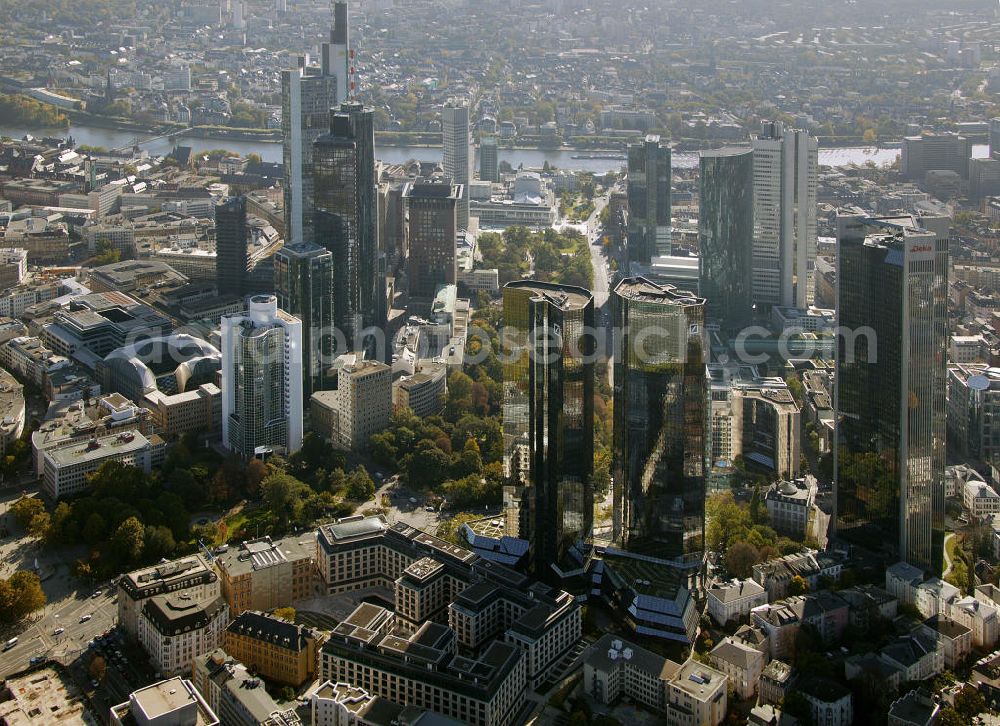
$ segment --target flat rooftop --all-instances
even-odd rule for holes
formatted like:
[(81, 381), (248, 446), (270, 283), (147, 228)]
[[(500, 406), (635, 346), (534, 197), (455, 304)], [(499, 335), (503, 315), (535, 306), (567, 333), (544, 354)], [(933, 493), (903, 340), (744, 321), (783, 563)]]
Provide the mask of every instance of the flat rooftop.
[(137, 430), (131, 430), (81, 442), (74, 442), (47, 450), (45, 456), (51, 459), (55, 465), (60, 467), (100, 460), (111, 456), (128, 454), (140, 450), (149, 445), (150, 441)]

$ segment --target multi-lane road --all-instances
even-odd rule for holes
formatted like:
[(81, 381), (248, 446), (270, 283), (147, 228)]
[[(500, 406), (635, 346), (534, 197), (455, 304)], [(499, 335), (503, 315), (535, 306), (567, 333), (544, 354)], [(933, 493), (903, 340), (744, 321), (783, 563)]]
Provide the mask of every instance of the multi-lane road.
[[(9, 676), (28, 667), (32, 658), (39, 657), (68, 665), (75, 660), (85, 651), (90, 640), (115, 626), (117, 619), (117, 606), (113, 601), (114, 595), (113, 586), (108, 586), (98, 598), (92, 598), (89, 593), (65, 599), (46, 608), (41, 617), (37, 617), (25, 627), (19, 627), (20, 632), (5, 633), (5, 640), (16, 635), (18, 640), (16, 645), (0, 654), (0, 678)], [(84, 622), (80, 622), (85, 615), (91, 616)], [(56, 634), (60, 628), (63, 632)]]

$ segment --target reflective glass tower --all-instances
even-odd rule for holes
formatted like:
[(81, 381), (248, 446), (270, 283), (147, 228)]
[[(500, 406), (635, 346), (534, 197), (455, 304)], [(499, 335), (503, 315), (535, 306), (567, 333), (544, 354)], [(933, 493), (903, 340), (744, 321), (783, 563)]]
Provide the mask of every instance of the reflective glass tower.
[(377, 204), (374, 151), (373, 111), (358, 103), (345, 103), (330, 113), (330, 132), (316, 139), (313, 152), (313, 184), (315, 208), (340, 220), (314, 232), (314, 240), (331, 251), (334, 258), (335, 287), (340, 289), (334, 311), (337, 325), (353, 349), (368, 348), (374, 329), (384, 330), (387, 316), (384, 258), (378, 249)]
[(628, 229), (628, 248), (630, 261), (649, 266), (652, 256), (671, 254), (671, 151), (669, 146), (661, 142), (658, 135), (649, 135), (641, 142), (629, 145), (627, 159), (627, 195), (629, 208)]
[(409, 255), (407, 273), (410, 300), (432, 300), (438, 286), (456, 283), (456, 262), (457, 204), (463, 193), (463, 186), (453, 184), (448, 177), (437, 176), (430, 179), (423, 179), (407, 184), (403, 192), (408, 208)]
[(278, 308), (276, 297), (271, 295), (251, 296), (246, 314), (222, 316), (221, 323), (223, 443), (229, 450), (246, 459), (273, 449), (290, 455), (302, 447), (303, 423), (301, 321)]
[(550, 582), (581, 575), (586, 558), (586, 543), (593, 530), (593, 451), (594, 339), (584, 333), (594, 325), (593, 294), (582, 288), (532, 281), (508, 282), (503, 291), (504, 329), (501, 343), (505, 359), (503, 365), (505, 463), (512, 482), (505, 492), (505, 503), (518, 509), (515, 520), (521, 537), (530, 541), (530, 564), (536, 576)]
[(869, 219), (857, 214), (838, 217), (838, 280), (839, 324), (845, 332), (838, 340), (835, 402), (837, 421), (835, 454), (836, 528), (839, 536), (894, 559), (900, 559), (940, 575), (943, 533), (947, 316), (948, 241), (920, 228), (911, 218)]
[(676, 562), (682, 568), (698, 571), (703, 563), (709, 398), (703, 299), (669, 285), (658, 285), (642, 278), (626, 278), (617, 284), (612, 299), (616, 337), (613, 416), (614, 538), (630, 551)]
[(250, 233), (247, 222), (246, 197), (227, 197), (215, 206), (216, 240), (216, 277), (217, 291), (220, 296), (243, 296), (246, 292), (249, 262), (248, 251), (248, 237)]
[(753, 150), (743, 147), (731, 147), (700, 152), (700, 206), (699, 213), (700, 291), (706, 300), (706, 317), (721, 322), (724, 329), (736, 330), (748, 323), (752, 315), (753, 177)]
[(442, 167), (445, 174), (451, 178), (456, 185), (461, 185), (464, 194), (457, 204), (457, 223), (460, 230), (468, 230), (469, 218), (469, 184), (471, 180), (474, 154), (471, 143), (469, 109), (467, 101), (451, 98), (442, 109), (442, 126), (443, 158)]
[(307, 400), (313, 391), (328, 389), (332, 383), (325, 374), (333, 362), (335, 340), (333, 335), (334, 321), (333, 255), (326, 249), (310, 242), (296, 245), (285, 245), (274, 255), (274, 285), (279, 307), (302, 321), (303, 367), (303, 395)]

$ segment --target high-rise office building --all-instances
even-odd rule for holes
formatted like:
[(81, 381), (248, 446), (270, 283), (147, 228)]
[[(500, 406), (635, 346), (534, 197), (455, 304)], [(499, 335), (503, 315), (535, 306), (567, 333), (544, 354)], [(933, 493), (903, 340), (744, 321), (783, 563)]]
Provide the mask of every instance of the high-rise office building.
[(721, 322), (724, 329), (735, 330), (749, 322), (752, 314), (753, 172), (753, 150), (745, 147), (729, 147), (700, 153), (700, 207), (699, 211), (700, 291), (706, 300), (706, 317)]
[(754, 233), (753, 250), (753, 299), (755, 303), (805, 308), (812, 303), (811, 272), (815, 259), (816, 241), (818, 141), (805, 130), (785, 130), (780, 122), (764, 122), (759, 135), (753, 139), (753, 184)]
[(856, 214), (838, 217), (838, 281), (839, 325), (848, 332), (838, 338), (835, 403), (837, 425), (834, 452), (837, 535), (874, 551), (940, 574), (943, 547), (944, 463), (946, 429), (946, 371), (948, 279), (948, 239), (940, 239), (908, 217), (871, 219)]
[(641, 142), (629, 145), (627, 159), (627, 193), (629, 209), (628, 241), (629, 261), (649, 266), (652, 257), (671, 255), (671, 149), (656, 135), (649, 135)]
[(445, 174), (451, 178), (455, 184), (462, 186), (463, 194), (457, 205), (457, 223), (460, 230), (468, 230), (469, 218), (469, 185), (472, 175), (473, 158), (470, 134), (469, 107), (464, 100), (450, 99), (442, 109), (443, 170)]
[(480, 181), (500, 182), (498, 151), (498, 147), (496, 137), (491, 134), (489, 135), (483, 135), (480, 140)]
[(285, 182), (283, 190), (286, 238), (292, 245), (312, 240), (313, 199), (311, 167), (314, 141), (328, 131), (330, 109), (336, 105), (337, 78), (324, 74), (320, 66), (305, 66), (305, 59), (299, 58), (299, 68), (282, 71), (282, 120), (283, 162), (285, 170)]
[(503, 365), (505, 466), (512, 479), (505, 491), (505, 506), (516, 508), (517, 535), (530, 541), (530, 563), (537, 577), (551, 582), (581, 576), (586, 558), (586, 543), (593, 530), (593, 447), (594, 339), (588, 332), (594, 326), (594, 304), (591, 292), (582, 288), (528, 280), (509, 282), (503, 289), (504, 338), (502, 343), (506, 359)]
[(322, 44), (321, 49), (321, 68), (323, 75), (335, 78), (336, 82), (336, 96), (330, 108), (334, 107), (351, 99), (354, 91), (352, 75), (350, 71), (352, 55), (349, 39), (349, 14), (348, 3), (344, 0), (335, 0), (334, 5), (334, 23), (330, 32), (329, 41)]
[(409, 295), (411, 300), (432, 300), (439, 285), (456, 284), (456, 257), (457, 203), (463, 193), (462, 185), (454, 185), (448, 177), (435, 177), (430, 179), (420, 179), (407, 185), (403, 193), (409, 212), (409, 244), (408, 275)]
[(357, 103), (345, 103), (330, 113), (330, 131), (316, 140), (313, 153), (314, 209), (340, 219), (325, 218), (327, 223), (323, 230), (316, 229), (315, 241), (331, 251), (334, 258), (335, 287), (338, 291), (334, 312), (337, 326), (346, 338), (348, 349), (370, 351), (375, 337), (373, 329), (385, 330), (387, 311), (384, 256), (378, 250), (377, 203), (374, 151), (373, 111)]
[(648, 556), (675, 561), (679, 567), (696, 573), (703, 565), (709, 408), (704, 300), (688, 292), (635, 277), (622, 280), (613, 290), (612, 305), (616, 338), (613, 419), (614, 538), (626, 548)]
[(246, 197), (227, 197), (217, 204), (215, 210), (216, 238), (216, 280), (218, 295), (223, 296), (243, 296), (246, 292), (249, 266), (248, 245), (249, 228), (247, 222)]
[(246, 314), (223, 316), (221, 322), (223, 443), (231, 452), (247, 458), (273, 451), (291, 455), (301, 447), (303, 434), (302, 357), (301, 321), (278, 308), (276, 296), (258, 295), (250, 298)]
[(282, 118), (283, 162), (285, 170), (284, 198), (285, 234), (287, 240), (293, 244), (313, 241), (313, 196), (311, 171), (313, 144), (318, 137), (329, 131), (329, 111), (350, 97), (350, 77), (349, 22), (347, 2), (334, 2), (334, 24), (328, 41), (321, 44), (320, 65), (308, 65), (305, 58), (300, 57), (297, 69), (282, 71)]
[(312, 392), (328, 388), (334, 379), (326, 374), (333, 362), (335, 349), (334, 322), (333, 257), (330, 251), (316, 244), (304, 243), (297, 245), (285, 245), (274, 255), (274, 287), (279, 308), (300, 319), (302, 323), (303, 399), (308, 399)]

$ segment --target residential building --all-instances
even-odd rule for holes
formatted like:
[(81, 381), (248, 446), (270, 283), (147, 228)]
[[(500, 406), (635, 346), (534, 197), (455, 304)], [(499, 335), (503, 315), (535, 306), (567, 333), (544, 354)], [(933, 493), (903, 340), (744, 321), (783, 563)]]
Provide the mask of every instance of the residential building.
[(409, 248), (407, 275), (410, 301), (432, 300), (440, 285), (452, 285), (456, 283), (456, 264), (457, 214), (456, 207), (465, 193), (461, 184), (455, 184), (447, 177), (434, 176), (428, 179), (419, 179), (405, 186), (403, 196), (408, 208), (408, 226)]
[(828, 554), (808, 551), (802, 553), (786, 555), (753, 565), (753, 579), (767, 590), (769, 600), (773, 601), (786, 597), (792, 578), (800, 577), (808, 583), (811, 590), (815, 590), (819, 582), (819, 578), (824, 576), (838, 581), (842, 568), (842, 561)]
[(671, 726), (686, 726), (690, 724), (703, 724), (707, 726), (717, 726), (723, 722), (727, 712), (727, 693), (728, 679), (725, 674), (692, 658), (681, 665), (668, 661), (669, 676), (666, 681), (667, 690), (665, 710), (663, 715), (667, 724)]
[(249, 673), (246, 667), (241, 664), (239, 667), (228, 669), (221, 676), (223, 680), (220, 690), (220, 706), (219, 715), (221, 722), (227, 726), (303, 726), (301, 719), (293, 708), (281, 708), (267, 692), (261, 679)]
[(760, 134), (753, 138), (753, 196), (754, 218), (753, 263), (753, 299), (755, 303), (805, 308), (813, 302), (812, 271), (816, 250), (816, 236), (818, 141), (805, 130), (784, 129), (781, 122), (762, 122)]
[(812, 678), (800, 681), (796, 687), (802, 694), (810, 706), (813, 723), (828, 726), (850, 726), (854, 723), (853, 702), (852, 694), (846, 687), (835, 681), (823, 678)]
[(117, 432), (101, 437), (92, 438), (86, 441), (71, 441), (45, 450), (42, 457), (42, 491), (53, 500), (79, 494), (89, 489), (88, 475), (98, 470), (105, 462), (116, 461), (128, 466), (138, 467), (148, 474), (154, 466), (162, 463), (165, 455), (165, 444), (161, 438), (154, 434), (147, 437), (135, 429)]
[(319, 632), (258, 611), (248, 610), (238, 615), (225, 629), (224, 646), (225, 651), (257, 674), (273, 682), (297, 688), (315, 678), (318, 660), (318, 651), (323, 639)]
[(333, 362), (337, 340), (334, 327), (334, 282), (333, 255), (329, 250), (316, 244), (305, 243), (283, 246), (274, 256), (274, 286), (279, 308), (302, 321), (303, 394), (306, 399), (315, 391), (325, 390), (332, 385), (328, 371)]
[(5, 247), (0, 249), (0, 289), (6, 289), (14, 287), (22, 283), (27, 275), (28, 251), (22, 248)]
[(594, 301), (591, 293), (582, 288), (528, 280), (510, 282), (503, 289), (504, 320), (503, 409), (505, 468), (508, 472), (523, 450), (528, 452), (529, 470), (512, 472), (510, 485), (505, 488), (504, 502), (507, 509), (519, 501), (517, 536), (530, 541), (530, 567), (537, 578), (548, 581), (584, 576), (583, 544), (591, 535), (593, 523), (593, 435), (594, 339), (585, 333), (594, 326)]
[(924, 625), (929, 631), (929, 637), (937, 637), (937, 648), (943, 653), (944, 667), (950, 670), (954, 670), (965, 663), (972, 651), (973, 643), (972, 630), (964, 625), (940, 615), (926, 619)]
[(465, 230), (469, 228), (469, 187), (473, 176), (472, 172), (474, 155), (470, 134), (469, 109), (467, 101), (459, 99), (451, 99), (442, 107), (441, 120), (443, 151), (442, 167), (446, 176), (450, 178), (460, 196), (455, 205), (456, 223), (458, 229)]
[(816, 479), (808, 475), (791, 481), (785, 480), (772, 484), (767, 490), (765, 501), (771, 526), (777, 531), (800, 540), (804, 539), (809, 533), (808, 529), (818, 487)]
[[(378, 250), (377, 180), (375, 172), (373, 110), (358, 103), (345, 101), (337, 111), (330, 114), (330, 130), (315, 141), (313, 152), (314, 203), (317, 213), (315, 220), (315, 242), (330, 250), (333, 256), (334, 282), (334, 312), (336, 327), (344, 337), (350, 350), (364, 350), (366, 338), (370, 349), (375, 343), (371, 329), (385, 330), (387, 317), (387, 304), (384, 257)], [(384, 355), (372, 356), (384, 360)]]
[(928, 694), (921, 690), (911, 690), (906, 695), (902, 696), (891, 703), (888, 714), (887, 726), (932, 726), (936, 721), (942, 707)]
[(219, 296), (243, 296), (248, 290), (248, 275), (250, 267), (250, 260), (248, 252), (250, 231), (247, 219), (246, 198), (241, 196), (224, 198), (215, 208), (216, 242), (216, 285)]
[(727, 147), (722, 149), (700, 152), (699, 248), (700, 272), (700, 292), (706, 300), (706, 318), (720, 322), (726, 330), (738, 330), (749, 322), (752, 307), (753, 245), (753, 151), (748, 148)]
[(758, 702), (765, 704), (780, 704), (784, 702), (785, 698), (794, 686), (798, 676), (791, 665), (778, 659), (772, 659), (767, 665), (761, 675), (758, 689), (759, 693)]
[(628, 236), (627, 245), (629, 261), (643, 265), (649, 265), (653, 257), (671, 254), (671, 148), (656, 135), (647, 135), (644, 140), (628, 146), (627, 159)]
[(980, 518), (1000, 513), (1000, 495), (986, 482), (966, 481), (963, 487), (962, 498), (965, 508), (972, 517)]
[(740, 622), (745, 620), (752, 609), (767, 603), (768, 597), (766, 590), (758, 583), (752, 579), (734, 580), (727, 583), (721, 583), (707, 589), (707, 611), (709, 615), (718, 625), (723, 626), (731, 622)]
[(185, 591), (168, 593), (154, 596), (145, 600), (138, 619), (138, 641), (148, 655), (153, 666), (159, 673), (168, 676), (190, 673), (193, 660), (220, 646), (226, 626), (229, 621), (229, 610), (224, 600), (217, 594), (198, 598)]
[(361, 359), (359, 354), (352, 353), (341, 356), (336, 362), (337, 388), (330, 391), (319, 391), (313, 394), (310, 401), (312, 426), (316, 433), (331, 441), (335, 447), (342, 450), (358, 452), (368, 447), (371, 436), (386, 429), (389, 425), (392, 413), (392, 391), (391, 368), (382, 362)]
[(249, 308), (247, 314), (223, 316), (221, 336), (223, 409), (222, 414), (223, 445), (236, 454), (248, 458), (272, 450), (279, 450), (291, 455), (300, 448), (303, 434), (302, 357), (301, 321), (278, 308), (276, 296), (260, 295), (249, 298)]
[(736, 696), (740, 699), (747, 699), (756, 695), (759, 680), (768, 659), (765, 654), (758, 650), (730, 637), (726, 637), (710, 651), (709, 656), (713, 666), (726, 675), (733, 686)]
[[(838, 220), (839, 267), (838, 272), (839, 325), (856, 334), (837, 338), (837, 421), (835, 454), (836, 536), (936, 573), (942, 570), (944, 511), (944, 462), (945, 449), (948, 241), (916, 227), (911, 219), (867, 219), (860, 215), (839, 215)], [(872, 455), (878, 470), (857, 478), (853, 462)], [(880, 456), (886, 451), (895, 452), (893, 457)]]
[(621, 332), (615, 357), (613, 474), (614, 478), (614, 539), (627, 549), (674, 561), (681, 568), (697, 571), (703, 566), (706, 453), (708, 410), (704, 298), (640, 278), (627, 278), (618, 283), (612, 297), (615, 329)]
[(214, 563), (219, 574), (221, 591), (234, 617), (247, 610), (270, 611), (316, 595), (318, 583), (315, 557), (316, 553), (315, 535), (310, 531), (276, 540), (266, 537), (243, 542), (239, 546), (228, 547), (225, 551), (217, 553)]
[(151, 684), (131, 693), (128, 701), (111, 707), (110, 722), (113, 726), (126, 726), (133, 723), (139, 726), (160, 726), (166, 724), (173, 726), (219, 726), (220, 720), (193, 686), (189, 680), (178, 677)]
[(8, 371), (0, 369), (0, 456), (4, 456), (8, 451), (20, 438), (24, 429), (26, 408), (23, 387)]

